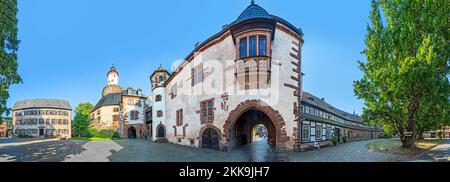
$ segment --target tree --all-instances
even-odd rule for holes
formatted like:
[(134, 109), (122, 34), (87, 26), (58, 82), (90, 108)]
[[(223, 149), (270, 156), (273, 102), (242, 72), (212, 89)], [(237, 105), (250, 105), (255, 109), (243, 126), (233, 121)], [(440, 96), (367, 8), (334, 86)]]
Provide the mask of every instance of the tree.
[[(450, 114), (450, 89), (449, 80), (450, 66), (448, 57), (449, 53), (449, 42), (450, 30), (448, 25), (450, 8), (447, 0), (378, 0), (372, 0), (372, 8), (370, 16), (371, 23), (367, 28), (367, 33), (365, 41), (366, 48), (363, 52), (367, 58), (367, 62), (359, 61), (359, 66), (364, 75), (362, 79), (354, 82), (355, 95), (364, 100), (363, 119), (368, 122), (375, 123), (380, 123), (386, 128), (393, 131), (399, 135), (404, 148), (415, 149), (415, 143), (421, 132), (430, 129), (434, 129), (444, 122), (448, 122)], [(381, 11), (384, 15), (385, 21), (383, 21)]]
[(93, 105), (87, 102), (83, 103), (78, 104), (74, 111), (75, 115), (74, 119), (72, 123), (72, 135), (75, 137), (88, 137), (89, 135), (89, 131), (88, 131), (90, 123), (89, 118), (90, 113), (93, 109)]
[(9, 87), (13, 84), (17, 84), (22, 82), (22, 81), (17, 71), (18, 66), (17, 61), (17, 56), (18, 46), (20, 42), (17, 38), (17, 34), (18, 30), (17, 25), (17, 19), (16, 15), (18, 10), (17, 7), (17, 0), (2, 0), (0, 3), (0, 66), (1, 64), (0, 71), (0, 121), (3, 114), (9, 115), (10, 109), (6, 107), (6, 103), (9, 96)]

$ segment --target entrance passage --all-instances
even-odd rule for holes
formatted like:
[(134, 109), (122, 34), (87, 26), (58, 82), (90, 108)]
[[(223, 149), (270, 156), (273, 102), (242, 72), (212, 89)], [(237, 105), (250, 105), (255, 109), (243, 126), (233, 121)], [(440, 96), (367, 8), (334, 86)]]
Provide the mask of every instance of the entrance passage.
[(211, 128), (208, 128), (204, 130), (202, 134), (202, 148), (206, 148), (210, 149), (219, 150), (219, 135), (217, 131), (215, 129)]
[(157, 137), (161, 138), (165, 138), (165, 128), (161, 125), (159, 126), (158, 127), (157, 132), (158, 130)]
[(131, 139), (136, 139), (136, 130), (132, 125), (128, 130), (128, 138)]
[(39, 129), (39, 136), (43, 136), (44, 134), (44, 129)]
[(276, 130), (274, 125), (268, 116), (264, 113), (258, 110), (250, 110), (243, 113), (236, 121), (232, 128), (232, 132), (231, 140), (232, 148), (242, 151), (250, 155), (250, 161), (255, 162), (265, 162), (274, 160), (276, 156)]

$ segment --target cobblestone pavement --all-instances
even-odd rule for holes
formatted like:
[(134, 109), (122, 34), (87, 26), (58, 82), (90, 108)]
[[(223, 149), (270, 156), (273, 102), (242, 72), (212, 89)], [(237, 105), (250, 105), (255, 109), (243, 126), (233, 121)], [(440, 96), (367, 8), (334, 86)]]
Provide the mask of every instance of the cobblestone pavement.
[(435, 147), (431, 149), (423, 154), (413, 158), (413, 161), (421, 161), (440, 162), (450, 162), (450, 140), (446, 140), (446, 141)]
[(67, 155), (72, 154), (77, 154), (83, 151), (82, 145), (87, 142), (83, 141), (71, 141), (52, 139), (22, 139), (2, 138), (0, 141), (0, 162), (56, 162), (63, 161)]
[(375, 140), (365, 140), (363, 141), (355, 141), (343, 144), (338, 144), (337, 146), (321, 148), (320, 150), (315, 150), (307, 152), (291, 153), (290, 152), (289, 157), (290, 161), (295, 162), (382, 162), (403, 161), (408, 160), (413, 156), (407, 155), (399, 155), (391, 154), (376, 152), (367, 148), (365, 145)]
[(64, 162), (86, 162), (84, 161), (93, 162), (109, 162), (109, 161), (108, 157), (112, 155), (113, 152), (116, 152), (122, 150), (123, 148), (122, 146), (118, 144), (114, 141), (91, 141), (86, 143), (82, 146), (84, 149), (84, 151), (78, 154), (70, 154), (65, 158)]
[[(258, 162), (271, 161), (312, 162), (369, 162), (392, 161), (410, 161), (413, 156), (403, 155), (396, 155), (376, 152), (367, 149), (366, 144), (372, 141), (357, 141), (344, 144), (340, 144), (334, 147), (327, 147), (312, 151), (296, 153), (280, 153), (275, 155), (269, 150), (267, 150), (267, 145), (263, 145), (264, 140), (259, 141), (230, 152), (222, 152), (218, 151), (194, 148), (172, 144), (154, 143), (147, 140), (132, 140), (98, 141), (53, 140), (33, 139), (0, 139), (0, 162), (10, 161), (41, 162), (106, 162), (110, 161), (115, 162), (245, 162), (254, 161)], [(427, 156), (449, 156), (450, 143), (448, 141), (447, 144), (437, 147), (427, 155), (422, 155), (423, 160)]]
[(249, 162), (249, 157), (243, 153), (239, 151), (233, 152), (223, 152), (211, 150), (194, 148), (172, 144), (158, 143), (154, 143), (147, 140), (120, 140), (116, 141), (119, 145), (123, 146), (123, 149), (117, 152), (113, 152), (113, 155), (109, 156), (110, 161), (117, 162)]

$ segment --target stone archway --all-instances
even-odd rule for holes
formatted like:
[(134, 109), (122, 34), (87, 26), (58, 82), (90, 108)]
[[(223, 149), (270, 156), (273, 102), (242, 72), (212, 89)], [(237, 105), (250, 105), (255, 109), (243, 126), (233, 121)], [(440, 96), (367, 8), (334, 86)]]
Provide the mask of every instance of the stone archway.
[(136, 139), (137, 137), (136, 131), (135, 127), (131, 126), (130, 126), (127, 131), (128, 137), (130, 139)]
[(280, 113), (264, 102), (260, 100), (247, 100), (239, 104), (234, 110), (230, 112), (229, 116), (225, 123), (223, 127), (224, 131), (223, 137), (227, 139), (226, 140), (224, 146), (227, 150), (231, 145), (233, 134), (233, 129), (235, 125), (237, 120), (245, 113), (249, 111), (258, 111), (264, 114), (270, 121), (269, 123), (273, 125), (273, 130), (275, 141), (274, 147), (278, 151), (283, 151), (287, 150), (287, 142), (291, 139), (287, 135), (285, 128), (285, 122), (283, 118)]
[[(220, 142), (222, 138), (222, 133), (220, 129), (211, 124), (206, 124), (200, 129), (199, 136), (199, 148), (208, 148), (218, 150), (222, 150), (223, 148), (221, 142)], [(217, 139), (216, 137), (217, 134)], [(216, 143), (217, 141), (217, 145)]]

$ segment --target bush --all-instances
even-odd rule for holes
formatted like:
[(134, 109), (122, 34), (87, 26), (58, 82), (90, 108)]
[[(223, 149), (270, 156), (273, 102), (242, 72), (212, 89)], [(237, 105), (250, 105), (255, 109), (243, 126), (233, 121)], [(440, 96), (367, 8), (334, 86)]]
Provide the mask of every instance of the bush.
[(348, 139), (348, 137), (344, 135), (343, 137), (342, 135), (342, 139), (344, 143), (346, 143)]
[(88, 131), (89, 136), (85, 136), (88, 138), (107, 138), (116, 139), (120, 139), (120, 137), (119, 133), (113, 130), (103, 130), (97, 131), (97, 130), (93, 128), (89, 128)]
[(439, 131), (438, 134), (439, 139), (443, 139), (444, 137), (444, 135), (442, 131)]
[(336, 136), (332, 136), (331, 139), (332, 142), (334, 143), (338, 142), (338, 137)]
[(382, 133), (384, 134), (381, 134), (380, 138), (388, 138), (386, 139), (391, 138), (393, 137), (392, 134), (386, 133)]

